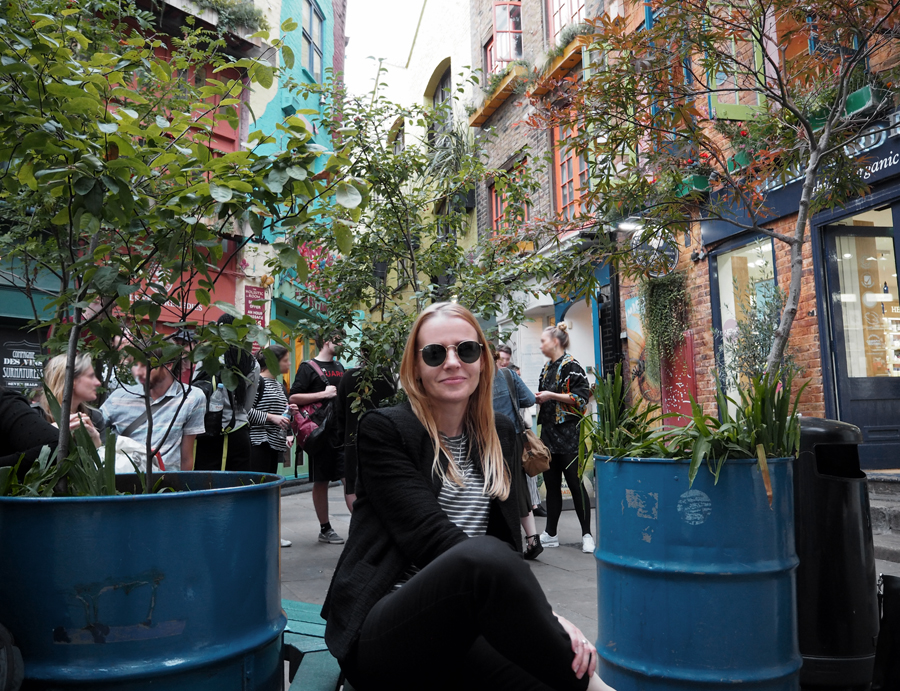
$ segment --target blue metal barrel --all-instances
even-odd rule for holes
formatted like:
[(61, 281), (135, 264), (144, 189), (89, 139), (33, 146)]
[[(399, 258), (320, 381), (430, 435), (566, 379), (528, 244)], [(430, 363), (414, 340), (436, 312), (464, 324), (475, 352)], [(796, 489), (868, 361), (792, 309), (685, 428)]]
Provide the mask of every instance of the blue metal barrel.
[[(236, 691), (282, 689), (283, 677), (280, 637), (286, 623), (280, 600), (280, 476), (252, 473), (165, 473), (164, 484), (183, 491), (146, 495), (70, 498), (0, 498), (0, 620), (13, 634), (25, 660), (26, 689), (143, 689)], [(139, 493), (134, 474), (117, 477), (119, 488)]]
[(597, 545), (599, 674), (617, 691), (674, 691), (733, 688), (772, 691), (797, 691), (801, 661), (797, 639), (795, 571), (799, 561), (795, 553), (792, 468), (793, 458), (768, 461), (774, 493), (773, 507), (769, 507), (762, 478), (754, 460), (729, 460), (724, 466), (717, 486), (707, 468), (701, 468), (691, 489), (688, 485), (688, 463), (662, 459), (627, 459), (608, 461), (598, 457), (596, 467), (598, 518)]

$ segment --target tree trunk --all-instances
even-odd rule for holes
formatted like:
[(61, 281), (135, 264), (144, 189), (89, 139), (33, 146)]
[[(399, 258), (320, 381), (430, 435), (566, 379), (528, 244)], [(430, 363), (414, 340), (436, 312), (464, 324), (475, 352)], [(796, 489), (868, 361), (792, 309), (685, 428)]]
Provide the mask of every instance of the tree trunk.
[(67, 358), (62, 400), (60, 402), (60, 419), (56, 421), (59, 428), (57, 461), (61, 461), (68, 456), (71, 438), (68, 421), (71, 411), (71, 404), (73, 389), (75, 364), (82, 321), (82, 308), (76, 308), (74, 312), (74, 323), (69, 338), (66, 354)]

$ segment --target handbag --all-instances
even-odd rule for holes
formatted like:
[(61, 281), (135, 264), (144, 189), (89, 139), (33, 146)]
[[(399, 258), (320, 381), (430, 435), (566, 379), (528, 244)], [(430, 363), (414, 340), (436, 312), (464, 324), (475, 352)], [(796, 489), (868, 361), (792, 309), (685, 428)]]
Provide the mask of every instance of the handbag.
[(522, 464), (527, 475), (534, 477), (550, 469), (551, 453), (544, 443), (536, 436), (532, 430), (526, 428), (519, 412), (518, 401), (514, 391), (512, 376), (506, 369), (501, 369), (512, 403), (518, 419), (519, 427), (524, 430), (519, 434), (520, 444), (522, 448)]
[[(312, 416), (325, 405), (321, 400), (298, 407), (298, 412), (294, 414), (292, 426), (295, 438), (295, 444), (304, 451), (312, 451), (308, 447), (313, 436), (319, 437), (323, 432), (316, 432), (324, 427), (327, 420), (327, 414), (320, 424), (312, 420)], [(327, 387), (328, 382), (322, 370), (313, 358), (307, 362), (318, 374)], [(313, 441), (313, 447), (317, 442)]]

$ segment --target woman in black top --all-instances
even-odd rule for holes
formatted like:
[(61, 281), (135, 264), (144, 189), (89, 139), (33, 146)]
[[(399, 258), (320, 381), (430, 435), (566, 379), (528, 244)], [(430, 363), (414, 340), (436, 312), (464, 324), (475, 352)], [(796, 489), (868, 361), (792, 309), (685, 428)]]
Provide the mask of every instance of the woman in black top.
[(495, 421), (492, 406), (493, 364), (482, 332), (471, 312), (453, 303), (438, 303), (422, 312), (411, 331), (400, 367), (400, 380), (410, 399), (406, 405), (368, 411), (359, 422), (357, 495), (348, 541), (337, 566), (322, 613), (327, 622), (325, 641), (356, 689), (508, 689), (513, 690), (608, 689), (595, 674), (596, 649), (573, 624), (553, 613), (538, 583), (522, 557), (517, 502), (509, 482), (516, 437), (511, 422), (502, 416)]
[(584, 369), (566, 350), (569, 344), (567, 325), (563, 322), (544, 330), (541, 337), (541, 352), (550, 359), (541, 372), (536, 400), (540, 405), (538, 422), (541, 427), (541, 439), (551, 452), (550, 469), (543, 474), (547, 495), (547, 522), (541, 541), (544, 547), (559, 547), (557, 530), (562, 508), (561, 479), (565, 477), (581, 527), (583, 553), (593, 553), (595, 547), (590, 528), (590, 503), (578, 476), (579, 421), (581, 412), (586, 408), (590, 395), (590, 386)]

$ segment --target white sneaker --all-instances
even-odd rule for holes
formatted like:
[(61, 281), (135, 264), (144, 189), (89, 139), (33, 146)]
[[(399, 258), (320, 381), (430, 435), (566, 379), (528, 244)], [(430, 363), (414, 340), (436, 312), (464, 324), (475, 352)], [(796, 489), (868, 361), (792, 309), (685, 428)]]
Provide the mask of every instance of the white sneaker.
[(582, 549), (583, 553), (593, 553), (595, 550), (595, 544), (592, 535), (588, 534), (585, 534), (582, 539)]
[(542, 545), (546, 548), (559, 547), (559, 540), (558, 536), (551, 536), (545, 532), (540, 535), (540, 540)]
[(280, 540), (280, 544), (282, 548), (287, 548), (292, 546), (292, 542), (290, 540), (284, 539), (283, 538)]

